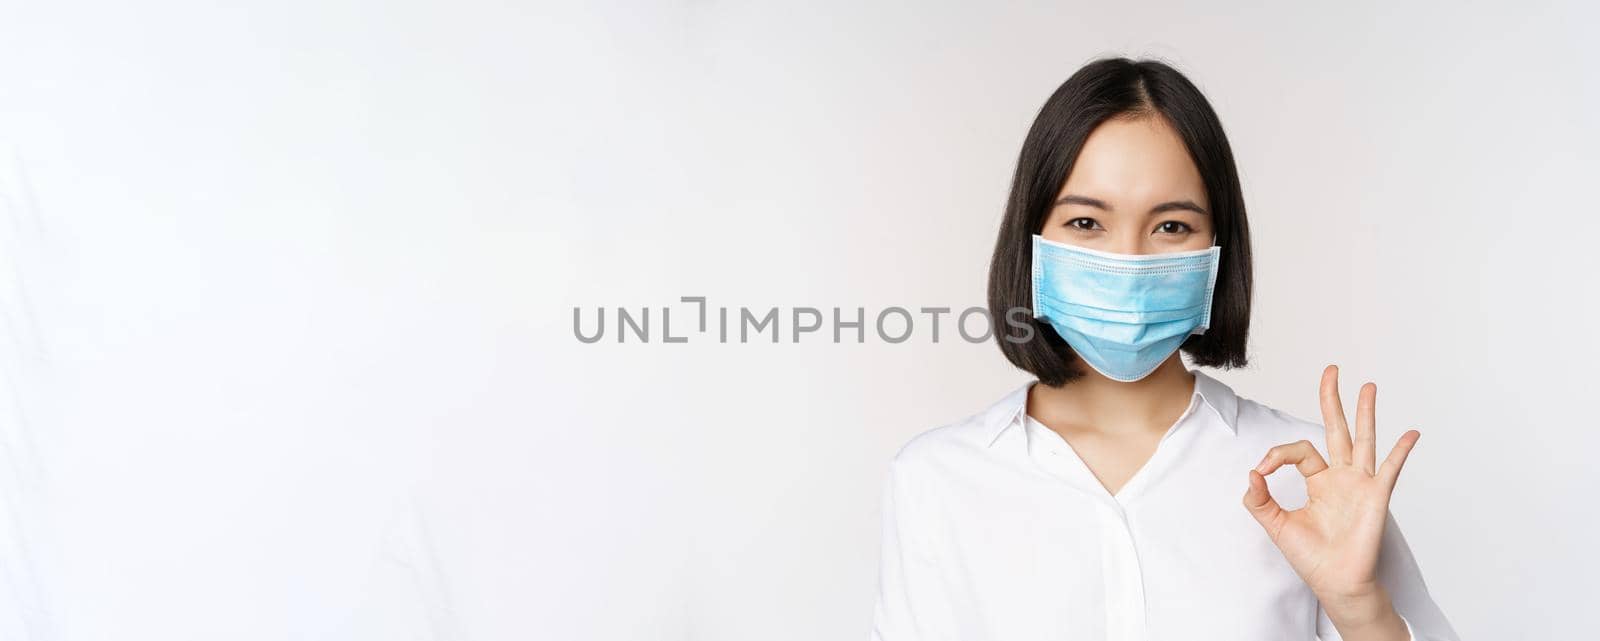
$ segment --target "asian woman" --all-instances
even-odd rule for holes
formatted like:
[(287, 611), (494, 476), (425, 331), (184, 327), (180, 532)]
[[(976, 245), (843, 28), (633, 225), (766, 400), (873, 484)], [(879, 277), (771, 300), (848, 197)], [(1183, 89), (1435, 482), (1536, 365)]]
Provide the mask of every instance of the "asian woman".
[(896, 452), (885, 481), (880, 580), (872, 637), (876, 641), (1116, 641), (1453, 640), (1458, 638), (1426, 587), (1415, 559), (1388, 508), (1403, 465), (1420, 435), (1408, 430), (1379, 458), (1376, 439), (1374, 383), (1361, 385), (1352, 423), (1341, 405), (1337, 367), (1329, 365), (1320, 376), (1321, 424), (1306, 421), (1242, 396), (1220, 381), (1184, 363), (1184, 352), (1196, 366), (1226, 368), (1245, 365), (1253, 269), (1245, 206), (1230, 146), (1214, 110), (1193, 83), (1165, 63), (1116, 58), (1093, 61), (1074, 74), (1044, 103), (1022, 145), (989, 273), (989, 306), (1002, 354), (1034, 379), (966, 419), (920, 433)]

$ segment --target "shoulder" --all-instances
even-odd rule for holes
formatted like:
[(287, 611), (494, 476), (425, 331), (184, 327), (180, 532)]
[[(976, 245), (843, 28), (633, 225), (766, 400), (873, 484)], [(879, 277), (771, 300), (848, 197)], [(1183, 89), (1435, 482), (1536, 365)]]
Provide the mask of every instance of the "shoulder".
[(1267, 447), (1303, 440), (1310, 441), (1317, 450), (1325, 452), (1325, 427), (1319, 422), (1310, 420), (1252, 399), (1240, 397), (1238, 403), (1237, 429), (1239, 437), (1246, 442), (1262, 444)]
[(930, 467), (970, 449), (977, 443), (978, 435), (982, 432), (983, 414), (979, 413), (945, 424), (926, 429), (914, 435), (897, 448), (890, 462), (892, 467), (903, 470)]
[(941, 467), (985, 456), (989, 442), (1023, 412), (1029, 383), (1005, 393), (987, 407), (960, 419), (924, 430), (911, 437), (897, 449), (891, 460), (892, 467), (904, 470), (912, 470)]

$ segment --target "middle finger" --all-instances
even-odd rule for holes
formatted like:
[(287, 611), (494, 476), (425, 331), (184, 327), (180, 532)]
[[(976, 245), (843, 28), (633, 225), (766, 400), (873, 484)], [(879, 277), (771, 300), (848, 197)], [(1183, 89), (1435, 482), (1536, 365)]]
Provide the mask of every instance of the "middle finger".
[(1322, 375), (1320, 389), (1320, 402), (1326, 434), (1329, 463), (1333, 465), (1348, 464), (1351, 460), (1352, 444), (1338, 389), (1338, 369), (1336, 365), (1328, 365)]

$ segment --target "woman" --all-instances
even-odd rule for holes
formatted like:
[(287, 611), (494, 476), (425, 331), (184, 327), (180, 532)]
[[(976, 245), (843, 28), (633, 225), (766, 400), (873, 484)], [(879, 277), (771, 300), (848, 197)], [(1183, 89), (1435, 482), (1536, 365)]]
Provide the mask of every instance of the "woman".
[[(1419, 433), (1408, 430), (1381, 462), (1376, 456), (1373, 383), (1361, 387), (1352, 431), (1340, 403), (1335, 366), (1320, 378), (1323, 425), (1307, 422), (1235, 394), (1226, 384), (1185, 366), (1179, 348), (1201, 366), (1231, 367), (1244, 365), (1251, 292), (1251, 260), (1244, 204), (1228, 141), (1212, 108), (1187, 78), (1160, 62), (1108, 59), (1090, 63), (1067, 80), (1045, 103), (1023, 144), (990, 269), (989, 305), (1006, 358), (1037, 378), (969, 419), (921, 433), (897, 452), (885, 482), (882, 564), (872, 639), (883, 641), (942, 639), (1013, 641), (1154, 640), (1277, 641), (1314, 638), (1353, 641), (1448, 640), (1457, 636), (1431, 597), (1387, 505), (1401, 468)], [(1301, 474), (1272, 474), (1287, 465)]]

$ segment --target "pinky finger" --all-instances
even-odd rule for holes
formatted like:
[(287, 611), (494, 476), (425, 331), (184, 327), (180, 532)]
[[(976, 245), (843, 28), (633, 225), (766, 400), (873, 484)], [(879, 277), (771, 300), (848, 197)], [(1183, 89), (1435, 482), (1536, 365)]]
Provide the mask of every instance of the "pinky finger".
[(1402, 435), (1381, 466), (1377, 475), (1384, 482), (1386, 487), (1392, 492), (1404, 463), (1420, 437), (1420, 432), (1416, 430), (1409, 430)]

